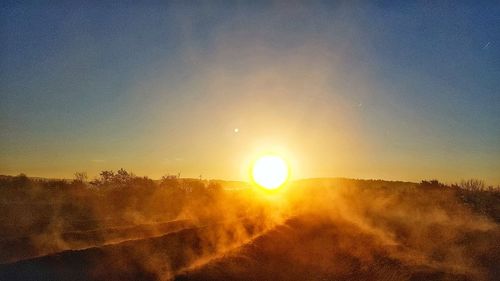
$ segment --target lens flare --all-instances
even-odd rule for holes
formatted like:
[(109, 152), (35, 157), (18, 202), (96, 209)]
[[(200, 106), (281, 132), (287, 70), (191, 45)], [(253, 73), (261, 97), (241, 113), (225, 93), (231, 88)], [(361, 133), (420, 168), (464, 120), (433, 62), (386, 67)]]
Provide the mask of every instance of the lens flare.
[(287, 163), (281, 158), (277, 156), (271, 155), (261, 157), (255, 161), (252, 167), (251, 173), (253, 181), (260, 186), (266, 189), (271, 190), (277, 189), (279, 187), (288, 179), (289, 173), (289, 168)]

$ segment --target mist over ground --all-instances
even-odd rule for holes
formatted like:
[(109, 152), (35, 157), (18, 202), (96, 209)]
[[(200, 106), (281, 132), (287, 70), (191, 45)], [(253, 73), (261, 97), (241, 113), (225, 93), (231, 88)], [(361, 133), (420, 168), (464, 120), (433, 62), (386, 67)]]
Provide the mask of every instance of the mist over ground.
[(106, 171), (97, 179), (89, 183), (80, 178), (73, 181), (32, 179), (22, 175), (15, 177), (5, 176), (1, 178), (1, 203), (0, 274), (0, 280), (307, 280), (494, 280), (499, 273), (500, 241), (500, 194), (497, 188), (485, 187), (481, 181), (469, 181), (450, 186), (434, 181), (424, 181), (420, 183), (341, 179), (312, 179), (292, 182), (272, 193), (244, 183), (190, 179), (168, 176), (156, 181), (120, 170), (116, 173)]

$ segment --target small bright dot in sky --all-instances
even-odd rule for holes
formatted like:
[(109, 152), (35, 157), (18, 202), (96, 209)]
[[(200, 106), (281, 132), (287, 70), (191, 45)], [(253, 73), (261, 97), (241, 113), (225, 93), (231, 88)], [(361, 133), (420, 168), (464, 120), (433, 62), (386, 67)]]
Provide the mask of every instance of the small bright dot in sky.
[[(245, 154), (282, 145), (294, 150), (306, 163), (297, 177), (339, 176), (350, 177), (378, 177), (396, 180), (420, 180), (432, 175), (443, 181), (453, 182), (463, 177), (479, 178), (495, 186), (500, 184), (499, 107), (500, 34), (498, 29), (499, 0), (469, 3), (437, 1), (395, 5), (373, 5), (349, 1), (340, 5), (332, 1), (304, 1), (300, 4), (282, 4), (229, 1), (211, 1), (206, 4), (139, 4), (123, 3), (114, 9), (88, 4), (47, 7), (1, 2), (0, 15), (0, 37), (3, 44), (0, 48), (0, 175), (24, 173), (49, 178), (70, 177), (87, 162), (89, 175), (98, 175), (100, 170), (125, 167), (139, 175), (161, 178), (165, 169), (182, 170), (185, 176), (196, 178), (201, 173), (222, 179), (245, 179), (236, 161), (246, 159)], [(228, 142), (228, 147), (219, 144), (220, 136)], [(56, 150), (59, 161), (49, 161)], [(396, 150), (386, 143), (401, 143)], [(78, 140), (78, 150), (74, 151), (73, 138)], [(424, 129), (427, 135), (415, 139)], [(240, 136), (239, 124), (246, 128)], [(30, 147), (44, 147), (35, 152)], [(73, 124), (85, 124), (83, 129)], [(423, 153), (426, 157), (411, 157)]]

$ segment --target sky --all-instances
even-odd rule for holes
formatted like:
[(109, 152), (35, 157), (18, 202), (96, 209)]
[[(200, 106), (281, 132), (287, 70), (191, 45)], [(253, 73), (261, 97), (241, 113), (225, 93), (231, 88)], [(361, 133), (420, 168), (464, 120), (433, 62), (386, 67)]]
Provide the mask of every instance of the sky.
[(500, 185), (500, 11), (500, 3), (496, 1), (183, 1), (134, 2), (120, 1), (108, 4), (91, 1), (79, 4), (6, 2), (0, 6), (0, 174), (71, 178), (75, 171), (86, 171), (91, 178), (103, 170), (124, 168), (137, 174), (157, 178), (169, 174), (194, 177), (247, 180), (248, 163), (263, 153), (279, 154), (290, 162), (293, 178), (339, 177), (417, 181), (424, 179), (438, 179), (449, 183), (471, 178), (483, 179), (488, 184)]

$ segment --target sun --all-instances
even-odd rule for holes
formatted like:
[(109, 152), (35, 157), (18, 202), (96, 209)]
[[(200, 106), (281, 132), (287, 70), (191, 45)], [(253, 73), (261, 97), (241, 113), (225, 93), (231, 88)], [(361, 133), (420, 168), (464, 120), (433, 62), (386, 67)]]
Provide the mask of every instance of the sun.
[(272, 155), (267, 155), (259, 158), (254, 162), (251, 168), (251, 173), (252, 179), (255, 183), (264, 188), (270, 190), (276, 189), (285, 183), (289, 176), (289, 167), (285, 160), (278, 156)]

